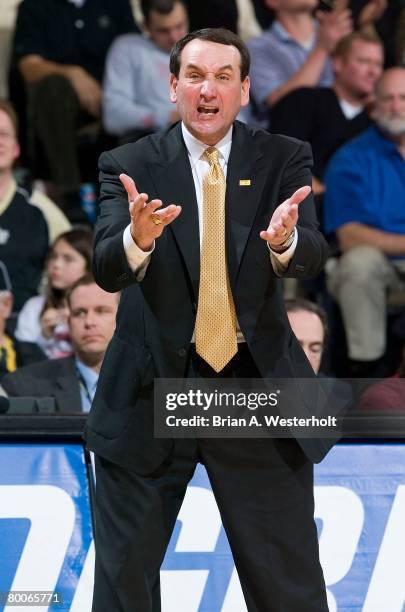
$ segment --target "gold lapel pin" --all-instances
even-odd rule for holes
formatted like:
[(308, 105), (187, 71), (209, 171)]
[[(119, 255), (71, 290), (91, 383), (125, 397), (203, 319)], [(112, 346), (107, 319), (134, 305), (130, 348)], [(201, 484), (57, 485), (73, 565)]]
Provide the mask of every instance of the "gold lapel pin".
[(239, 182), (239, 186), (251, 186), (251, 180), (249, 179), (240, 179)]

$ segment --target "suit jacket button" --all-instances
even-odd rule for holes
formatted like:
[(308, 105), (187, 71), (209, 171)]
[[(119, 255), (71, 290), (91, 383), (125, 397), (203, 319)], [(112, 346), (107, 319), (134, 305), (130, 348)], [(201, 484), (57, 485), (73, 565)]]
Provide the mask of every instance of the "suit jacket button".
[(184, 348), (180, 348), (177, 352), (178, 356), (181, 357), (185, 357), (187, 354), (187, 350)]

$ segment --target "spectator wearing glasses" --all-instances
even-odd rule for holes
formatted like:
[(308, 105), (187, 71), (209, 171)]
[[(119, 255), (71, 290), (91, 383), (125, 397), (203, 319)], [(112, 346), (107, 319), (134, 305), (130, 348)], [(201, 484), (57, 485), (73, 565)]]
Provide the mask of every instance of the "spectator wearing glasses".
[(15, 161), (19, 157), (20, 150), (17, 138), (17, 124), (14, 112), (8, 103), (2, 102), (0, 106), (0, 258), (7, 267), (13, 288), (14, 300), (14, 310), (19, 311), (27, 300), (37, 293), (48, 248), (48, 230), (47, 223), (43, 214), (38, 208), (30, 203), (26, 191), (19, 188), (14, 180), (12, 168)]

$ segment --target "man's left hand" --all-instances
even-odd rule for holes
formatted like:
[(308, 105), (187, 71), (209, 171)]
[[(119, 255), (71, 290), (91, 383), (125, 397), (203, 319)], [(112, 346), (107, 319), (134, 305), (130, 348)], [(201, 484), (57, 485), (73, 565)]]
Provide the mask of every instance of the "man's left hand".
[(370, 0), (363, 8), (360, 13), (358, 17), (358, 27), (363, 28), (372, 25), (381, 18), (385, 11), (388, 5), (388, 0)]
[(260, 236), (263, 240), (267, 241), (270, 247), (280, 247), (289, 237), (297, 224), (298, 216), (298, 205), (311, 193), (311, 186), (304, 186), (295, 191), (293, 195), (278, 206), (273, 214), (269, 225), (266, 231), (261, 231)]

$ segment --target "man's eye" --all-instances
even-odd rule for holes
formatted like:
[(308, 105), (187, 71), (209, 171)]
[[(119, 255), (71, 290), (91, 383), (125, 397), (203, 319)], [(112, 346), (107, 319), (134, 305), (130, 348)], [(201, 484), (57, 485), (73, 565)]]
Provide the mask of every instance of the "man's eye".
[(72, 311), (72, 316), (76, 318), (81, 318), (85, 315), (85, 311), (83, 310), (75, 310), (77, 311)]

